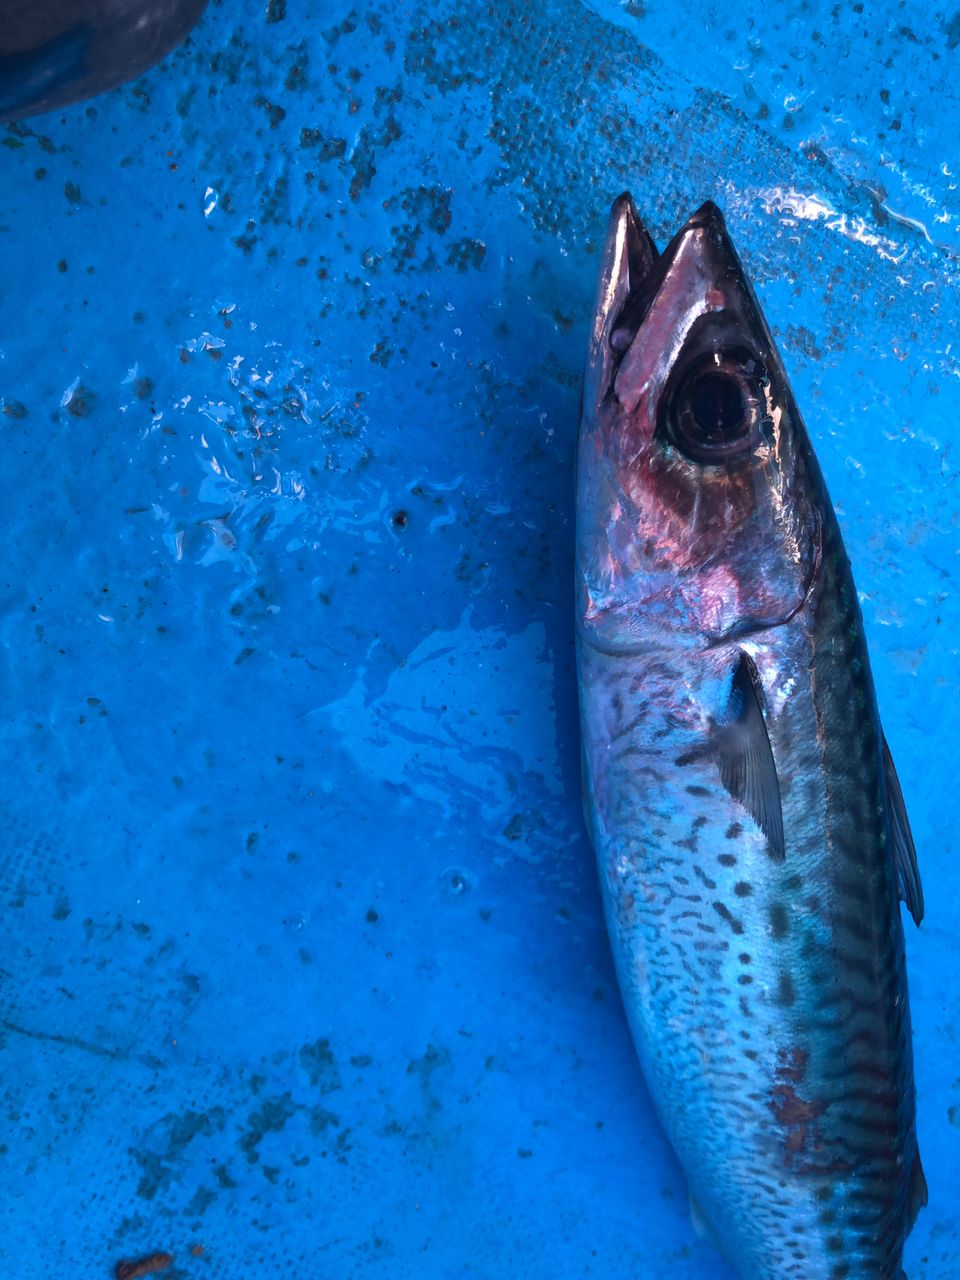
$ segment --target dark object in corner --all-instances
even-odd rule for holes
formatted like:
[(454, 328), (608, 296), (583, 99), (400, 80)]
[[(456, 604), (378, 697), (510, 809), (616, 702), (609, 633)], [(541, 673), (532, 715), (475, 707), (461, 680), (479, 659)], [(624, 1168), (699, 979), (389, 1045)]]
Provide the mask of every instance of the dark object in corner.
[(49, 111), (111, 89), (144, 73), (184, 39), (200, 17), (208, 0), (47, 0), (43, 3), (26, 3), (22, 0), (0, 0), (0, 121), (9, 121)]
[(140, 1280), (144, 1277), (156, 1274), (171, 1267), (174, 1260), (171, 1254), (164, 1252), (159, 1252), (135, 1261), (122, 1261), (117, 1263), (115, 1271), (116, 1280)]

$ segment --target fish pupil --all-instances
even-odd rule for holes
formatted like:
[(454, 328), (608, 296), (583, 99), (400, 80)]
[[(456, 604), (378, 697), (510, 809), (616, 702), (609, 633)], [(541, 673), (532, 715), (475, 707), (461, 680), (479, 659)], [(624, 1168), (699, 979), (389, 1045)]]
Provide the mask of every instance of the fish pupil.
[(747, 347), (712, 343), (706, 350), (701, 339), (689, 357), (681, 356), (671, 373), (658, 407), (658, 431), (662, 439), (691, 461), (708, 466), (725, 466), (748, 457), (759, 442), (765, 381), (763, 366), (758, 357)]
[(735, 379), (718, 372), (705, 374), (696, 380), (690, 394), (690, 410), (695, 423), (707, 441), (720, 443), (743, 433), (746, 416), (746, 408), (741, 388)]

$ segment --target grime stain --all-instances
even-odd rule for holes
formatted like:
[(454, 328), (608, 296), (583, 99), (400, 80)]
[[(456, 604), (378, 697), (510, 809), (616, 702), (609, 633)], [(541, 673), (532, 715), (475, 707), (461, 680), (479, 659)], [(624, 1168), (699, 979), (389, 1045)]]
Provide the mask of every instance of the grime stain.
[(204, 1112), (188, 1110), (179, 1115), (170, 1113), (155, 1126), (165, 1138), (159, 1149), (130, 1148), (128, 1152), (142, 1171), (136, 1193), (143, 1199), (150, 1200), (182, 1178), (180, 1165), (187, 1147), (199, 1136), (210, 1137), (223, 1132), (226, 1124), (226, 1110), (218, 1106)]
[(83, 385), (78, 383), (71, 393), (65, 404), (66, 411), (74, 418), (87, 418), (91, 413), (96, 403), (97, 397), (95, 393)]
[(485, 243), (481, 240), (469, 238), (462, 238), (455, 241), (449, 246), (446, 260), (448, 264), (463, 272), (473, 269), (478, 270), (482, 267), (487, 251)]
[(320, 1094), (328, 1094), (341, 1088), (341, 1079), (340, 1072), (328, 1039), (322, 1038), (310, 1044), (302, 1046), (299, 1052), (300, 1065), (306, 1071), (311, 1085), (318, 1090)]
[(434, 1113), (442, 1110), (443, 1104), (435, 1084), (434, 1075), (452, 1065), (452, 1056), (448, 1049), (429, 1044), (421, 1057), (413, 1059), (408, 1063), (407, 1074), (418, 1077), (424, 1100), (428, 1111)]
[(286, 1093), (267, 1099), (248, 1116), (247, 1129), (241, 1138), (239, 1145), (249, 1163), (254, 1164), (260, 1160), (258, 1147), (267, 1135), (281, 1132), (289, 1120), (300, 1109), (290, 1093)]

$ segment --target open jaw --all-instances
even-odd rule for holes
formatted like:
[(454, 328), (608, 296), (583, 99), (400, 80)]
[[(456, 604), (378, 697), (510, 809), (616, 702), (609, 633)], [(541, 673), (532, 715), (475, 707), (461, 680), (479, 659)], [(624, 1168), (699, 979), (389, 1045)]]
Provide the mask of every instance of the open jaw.
[(629, 348), (650, 306), (688, 234), (693, 231), (702, 230), (707, 241), (720, 250), (732, 251), (722, 213), (712, 201), (705, 202), (678, 231), (661, 254), (648, 230), (640, 218), (630, 193), (623, 193), (614, 203), (611, 214), (610, 234), (622, 240), (626, 287), (618, 311), (609, 313), (607, 326), (608, 342), (616, 353), (623, 353)]
[(699, 278), (701, 291), (709, 292), (712, 284), (719, 284), (740, 270), (740, 264), (726, 231), (723, 215), (714, 203), (708, 200), (685, 222), (661, 253), (639, 215), (631, 195), (625, 192), (614, 201), (605, 240), (591, 338), (585, 393), (587, 404), (597, 405), (611, 387), (621, 361), (630, 348), (659, 291), (680, 259), (685, 259), (684, 274)]

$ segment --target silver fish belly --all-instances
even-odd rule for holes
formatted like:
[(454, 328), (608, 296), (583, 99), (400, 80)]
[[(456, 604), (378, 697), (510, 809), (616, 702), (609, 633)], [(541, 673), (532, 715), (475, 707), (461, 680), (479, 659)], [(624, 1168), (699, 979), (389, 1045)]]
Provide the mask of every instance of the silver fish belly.
[(628, 1019), (658, 1114), (687, 1175), (696, 1214), (743, 1280), (901, 1280), (903, 1243), (927, 1194), (916, 1141), (913, 1063), (900, 898), (920, 923), (923, 903), (914, 847), (896, 774), (880, 725), (857, 598), (836, 518), (775, 346), (716, 207), (704, 205), (659, 256), (628, 195), (615, 202), (605, 249), (587, 370), (578, 458), (578, 649), (586, 819), (598, 860), (609, 933)]

